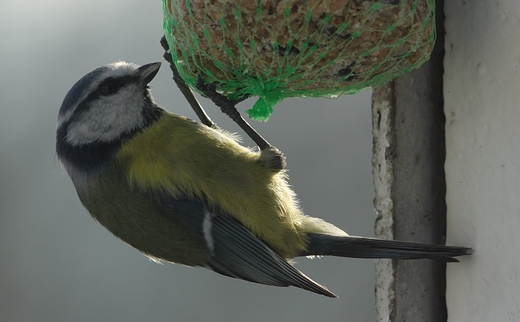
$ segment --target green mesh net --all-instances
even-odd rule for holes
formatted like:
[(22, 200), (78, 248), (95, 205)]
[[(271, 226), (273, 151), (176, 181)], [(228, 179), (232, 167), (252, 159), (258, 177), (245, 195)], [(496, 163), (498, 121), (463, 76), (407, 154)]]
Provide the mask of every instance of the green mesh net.
[(217, 89), (232, 100), (247, 94), (260, 97), (253, 107), (247, 111), (250, 117), (257, 120), (267, 120), (275, 104), (286, 97), (336, 97), (343, 94), (353, 94), (365, 88), (377, 86), (419, 66), (429, 58), (435, 39), (435, 0), (217, 0), (162, 0), (164, 17), (164, 31), (176, 66), (185, 82), (195, 90), (195, 78), (200, 74), (206, 83), (215, 83)]

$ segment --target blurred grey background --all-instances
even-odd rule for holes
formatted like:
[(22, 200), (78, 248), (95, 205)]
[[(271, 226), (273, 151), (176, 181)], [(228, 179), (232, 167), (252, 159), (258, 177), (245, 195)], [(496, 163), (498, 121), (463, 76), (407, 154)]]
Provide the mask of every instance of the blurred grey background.
[[(331, 258), (297, 260), (298, 268), (339, 295), (340, 299), (331, 299), (298, 289), (269, 287), (232, 279), (204, 270), (168, 264), (158, 265), (114, 237), (90, 217), (80, 204), (69, 178), (62, 169), (54, 154), (55, 121), (62, 99), (74, 82), (94, 68), (120, 59), (141, 64), (163, 60), (159, 41), (162, 31), (162, 15), (160, 1), (131, 0), (53, 1), (30, 1), (4, 0), (0, 6), (0, 271), (0, 321), (331, 321), (374, 321), (374, 261)], [(337, 99), (290, 99), (278, 104), (269, 123), (251, 122), (270, 142), (282, 150), (287, 157), (290, 180), (306, 213), (325, 219), (354, 235), (373, 236), (374, 211), (372, 204), (370, 90)], [(152, 91), (157, 102), (170, 111), (196, 118), (171, 80), (171, 72), (164, 66), (152, 84)], [(240, 133), (239, 129), (206, 100), (201, 100), (212, 118), (223, 128)], [(251, 99), (238, 106), (242, 111), (253, 104)]]

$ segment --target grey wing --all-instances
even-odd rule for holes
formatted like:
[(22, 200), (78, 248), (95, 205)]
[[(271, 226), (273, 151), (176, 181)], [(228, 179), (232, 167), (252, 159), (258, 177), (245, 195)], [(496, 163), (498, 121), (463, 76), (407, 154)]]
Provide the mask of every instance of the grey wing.
[(330, 297), (337, 296), (309, 278), (289, 263), (253, 234), (239, 222), (231, 216), (216, 211), (212, 211), (200, 200), (189, 199), (177, 200), (168, 201), (169, 205), (175, 209), (174, 213), (184, 218), (192, 228), (197, 230), (203, 235), (211, 253), (211, 257), (206, 262), (206, 267), (218, 273), (228, 276), (266, 285), (279, 286), (293, 286)]

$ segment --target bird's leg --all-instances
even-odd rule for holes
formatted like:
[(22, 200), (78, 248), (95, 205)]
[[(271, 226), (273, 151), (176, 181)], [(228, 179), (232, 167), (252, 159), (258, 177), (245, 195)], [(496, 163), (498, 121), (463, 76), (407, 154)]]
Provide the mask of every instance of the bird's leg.
[(216, 87), (214, 83), (205, 84), (199, 73), (195, 86), (199, 90), (208, 98), (212, 100), (221, 110), (225, 114), (227, 115), (244, 130), (249, 137), (256, 143), (261, 150), (263, 150), (271, 146), (252, 126), (248, 124), (235, 107), (238, 103), (244, 100), (247, 96), (242, 97), (237, 100), (232, 100), (221, 94), (216, 91)]
[(239, 103), (248, 98), (249, 96), (245, 95), (236, 100), (232, 100), (221, 94), (216, 91), (216, 87), (214, 83), (205, 84), (199, 73), (196, 82), (196, 86), (206, 97), (210, 99), (219, 107), (220, 107), (222, 112), (227, 115), (244, 130), (249, 137), (257, 144), (261, 151), (260, 162), (264, 163), (266, 167), (272, 170), (278, 171), (285, 168), (286, 162), (285, 158), (282, 152), (267, 142), (241, 115), (238, 111), (235, 106)]
[(180, 75), (173, 61), (169, 46), (164, 36), (163, 35), (160, 42), (165, 52), (163, 56), (164, 58), (169, 64), (173, 74), (173, 79), (180, 90), (185, 97), (192, 108), (202, 123), (212, 128), (216, 128), (215, 123), (211, 120), (202, 107), (194, 95), (191, 89), (189, 88)]
[[(216, 92), (215, 86), (205, 85), (201, 78), (197, 77), (197, 88), (200, 90), (209, 98), (219, 106), (224, 113), (232, 118), (259, 147), (261, 151), (259, 162), (263, 163), (265, 167), (274, 171), (279, 171), (285, 168), (286, 162), (283, 153), (273, 146), (272, 146), (245, 121), (234, 106), (249, 97), (246, 95), (236, 100), (229, 100), (224, 96)], [(211, 120), (195, 97), (191, 89), (189, 88), (180, 75), (173, 61), (169, 46), (164, 36), (161, 39), (161, 44), (165, 52), (163, 57), (169, 64), (173, 74), (173, 79), (203, 124), (213, 128), (217, 127), (215, 123)]]

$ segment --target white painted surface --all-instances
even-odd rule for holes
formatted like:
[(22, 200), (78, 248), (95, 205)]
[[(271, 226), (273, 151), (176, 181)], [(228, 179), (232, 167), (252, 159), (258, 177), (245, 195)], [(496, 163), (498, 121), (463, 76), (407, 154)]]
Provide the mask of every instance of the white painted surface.
[(520, 205), (520, 0), (473, 1), (446, 1), (446, 20), (445, 97), (447, 156), (446, 164), (448, 221), (447, 226), (447, 244), (473, 246), (476, 250), (472, 257), (462, 258), (460, 265), (448, 265), (447, 276), (447, 300), (449, 321), (520, 321)]

